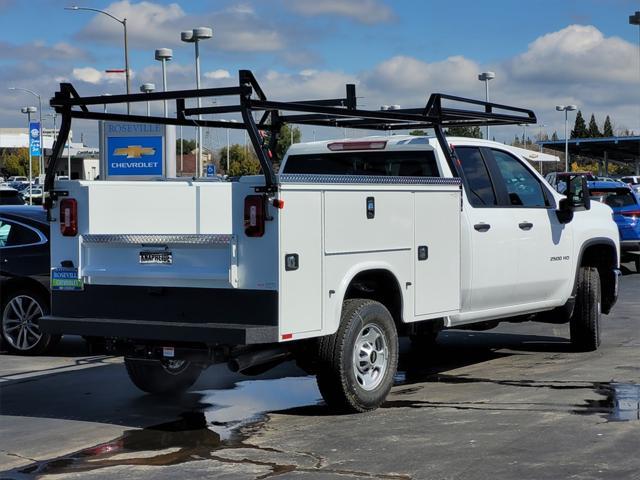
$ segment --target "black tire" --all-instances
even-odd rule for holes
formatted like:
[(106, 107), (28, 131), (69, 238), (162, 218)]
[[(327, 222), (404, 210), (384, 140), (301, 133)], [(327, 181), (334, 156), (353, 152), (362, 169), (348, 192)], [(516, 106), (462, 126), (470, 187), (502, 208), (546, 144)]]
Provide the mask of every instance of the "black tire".
[(640, 273), (640, 255), (636, 255), (634, 262), (635, 264), (635, 268), (637, 273)]
[[(364, 299), (351, 299), (344, 302), (341, 317), (341, 323), (336, 333), (319, 339), (318, 352), (317, 383), (324, 400), (332, 410), (340, 412), (363, 412), (376, 409), (384, 402), (393, 384), (398, 362), (398, 337), (393, 318), (385, 306), (376, 301)], [(362, 355), (370, 347), (374, 347), (370, 354)], [(383, 356), (382, 364), (378, 367), (375, 363)], [(353, 354), (359, 352), (358, 362)], [(368, 369), (364, 374), (359, 368)]]
[(578, 276), (578, 286), (577, 290), (576, 303), (573, 314), (570, 320), (570, 336), (571, 342), (575, 350), (580, 351), (596, 351), (600, 344), (601, 291), (599, 274), (597, 269), (593, 267), (581, 267)]
[(38, 322), (39, 318), (49, 312), (49, 303), (47, 298), (38, 291), (30, 288), (21, 288), (8, 291), (5, 298), (3, 294), (0, 310), (0, 332), (3, 347), (9, 352), (22, 355), (36, 355), (44, 353), (51, 349), (58, 343), (60, 336), (42, 333), (39, 329)]
[(125, 364), (129, 377), (136, 387), (145, 392), (156, 395), (172, 395), (181, 393), (185, 391), (194, 384), (204, 369), (200, 366), (187, 361), (165, 361), (140, 359), (125, 357)]

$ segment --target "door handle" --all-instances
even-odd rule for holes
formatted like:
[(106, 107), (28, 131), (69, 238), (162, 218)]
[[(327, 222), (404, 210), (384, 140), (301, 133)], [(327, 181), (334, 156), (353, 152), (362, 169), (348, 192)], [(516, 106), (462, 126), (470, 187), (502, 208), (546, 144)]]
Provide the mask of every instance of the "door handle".
[(484, 232), (488, 231), (491, 227), (491, 225), (486, 223), (479, 223), (474, 225), (474, 229), (480, 232)]
[(519, 223), (519, 228), (526, 231), (531, 230), (533, 226), (533, 224), (529, 222), (523, 222)]

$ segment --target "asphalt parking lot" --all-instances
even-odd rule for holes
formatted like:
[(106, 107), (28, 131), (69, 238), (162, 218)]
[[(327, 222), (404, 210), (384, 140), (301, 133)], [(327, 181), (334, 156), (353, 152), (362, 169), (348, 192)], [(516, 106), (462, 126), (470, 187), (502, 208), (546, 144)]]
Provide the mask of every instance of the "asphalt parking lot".
[(287, 363), (263, 376), (249, 378), (231, 374), (223, 365), (210, 368), (186, 395), (167, 402), (142, 394), (130, 384), (119, 358), (87, 355), (82, 339), (67, 337), (53, 356), (30, 358), (1, 355), (0, 366), (0, 479), (44, 478), (49, 479), (152, 479), (164, 478), (253, 479), (274, 477), (285, 479), (373, 478), (378, 479), (514, 479), (639, 479), (640, 411), (640, 274), (625, 268), (619, 301), (612, 315), (603, 317), (601, 350), (591, 353), (570, 352), (567, 327), (542, 324), (507, 324), (486, 332), (444, 331), (435, 350), (427, 353), (411, 351), (405, 341), (396, 385), (384, 407), (370, 414), (335, 416), (322, 404), (314, 379)]

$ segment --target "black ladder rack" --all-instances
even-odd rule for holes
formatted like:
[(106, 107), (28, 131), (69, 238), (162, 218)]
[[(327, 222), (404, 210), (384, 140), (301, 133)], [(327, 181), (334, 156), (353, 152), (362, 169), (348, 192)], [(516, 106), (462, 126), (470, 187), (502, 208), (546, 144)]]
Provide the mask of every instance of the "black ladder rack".
[[(47, 167), (45, 183), (46, 207), (50, 208), (54, 199), (53, 185), (56, 168), (71, 127), (72, 118), (99, 120), (134, 122), (165, 125), (175, 125), (241, 129), (246, 130), (259, 160), (265, 179), (264, 191), (271, 193), (277, 191), (277, 180), (274, 170), (272, 156), (281, 126), (285, 123), (307, 125), (343, 127), (385, 131), (389, 130), (433, 128), (453, 173), (458, 171), (452, 159), (452, 154), (442, 129), (455, 126), (515, 125), (536, 123), (536, 117), (532, 110), (438, 93), (431, 95), (425, 107), (390, 110), (366, 110), (357, 108), (355, 84), (347, 84), (345, 98), (292, 101), (272, 101), (268, 99), (251, 71), (239, 70), (239, 86), (230, 87), (104, 96), (80, 97), (71, 83), (63, 83), (49, 103), (62, 118), (61, 126)], [(176, 114), (172, 117), (136, 115), (91, 111), (88, 106), (146, 102), (158, 100), (175, 100)], [(239, 96), (238, 104), (196, 108), (186, 108), (186, 99), (224, 96)], [(216, 120), (197, 120), (199, 114), (241, 113), (242, 122), (233, 123)], [(252, 112), (262, 112), (261, 118), (256, 122), (253, 117)], [(264, 132), (269, 132), (269, 143), (265, 141)], [(280, 112), (296, 112), (284, 115)]]

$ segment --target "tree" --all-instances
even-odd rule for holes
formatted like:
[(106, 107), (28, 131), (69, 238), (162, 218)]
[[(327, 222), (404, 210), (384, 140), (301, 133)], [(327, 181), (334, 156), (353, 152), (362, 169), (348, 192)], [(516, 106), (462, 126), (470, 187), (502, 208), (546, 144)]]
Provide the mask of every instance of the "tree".
[[(260, 172), (260, 165), (255, 154), (252, 149), (247, 149), (245, 154), (244, 145), (234, 144), (229, 147), (229, 155), (230, 165), (228, 175), (233, 176), (253, 175)], [(220, 157), (224, 163), (226, 160), (227, 152), (227, 148), (223, 147), (220, 151)]]
[(613, 129), (609, 115), (607, 115), (604, 123), (603, 130), (603, 136), (606, 137), (612, 137), (614, 136)]
[(556, 131), (554, 131), (551, 138), (552, 141), (557, 141), (559, 140), (558, 135)]
[(426, 131), (424, 130), (419, 129), (417, 130), (413, 130), (409, 132), (409, 135), (416, 136), (423, 136), (427, 135)]
[[(182, 146), (183, 152), (184, 154), (188, 154), (193, 151), (196, 147), (196, 143), (195, 139), (182, 139), (183, 144)], [(176, 138), (176, 154), (180, 154), (181, 148), (180, 138)]]
[[(7, 149), (3, 151), (0, 168), (9, 176), (28, 176), (29, 172), (29, 152), (28, 148), (19, 148), (17, 149)], [(39, 175), (39, 167), (38, 162), (32, 159), (32, 175), (35, 176)]]
[(483, 138), (481, 131), (479, 126), (469, 127), (460, 126), (458, 127), (449, 127), (446, 131), (446, 135), (451, 136), (467, 137), (478, 138)]
[(571, 133), (570, 138), (588, 138), (588, 132), (585, 121), (580, 110), (578, 110), (576, 116), (574, 127)]
[[(278, 136), (278, 140), (276, 148), (275, 157), (276, 161), (279, 162), (283, 159), (288, 149), (292, 143), (299, 143), (301, 140), (301, 130), (297, 127), (293, 127), (287, 124), (283, 124), (281, 128)], [(291, 141), (293, 138), (293, 142)]]
[(602, 135), (596, 122), (594, 114), (592, 114), (590, 118), (589, 124), (587, 132), (588, 132), (588, 137), (593, 138), (601, 137)]

